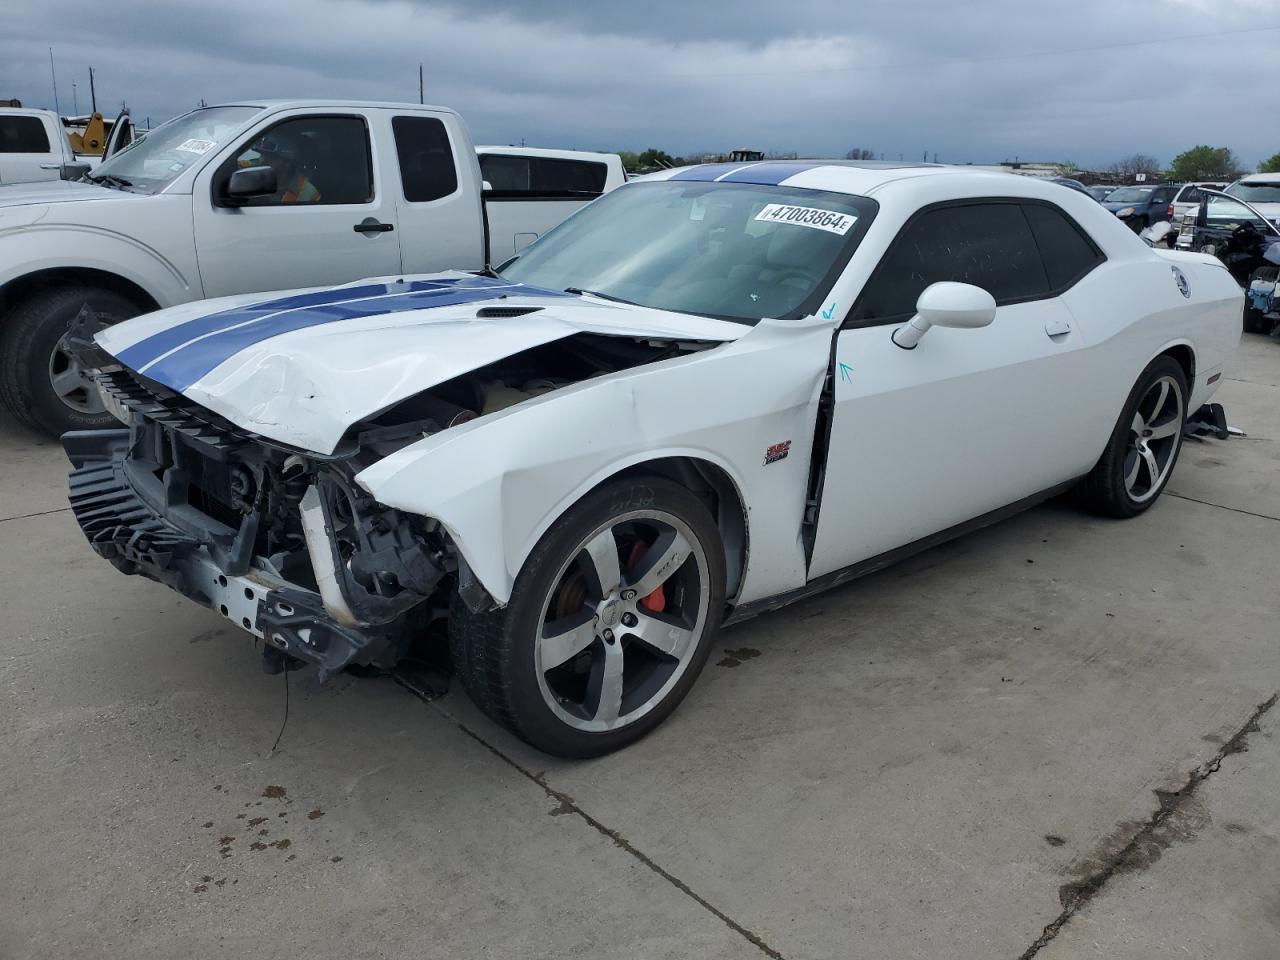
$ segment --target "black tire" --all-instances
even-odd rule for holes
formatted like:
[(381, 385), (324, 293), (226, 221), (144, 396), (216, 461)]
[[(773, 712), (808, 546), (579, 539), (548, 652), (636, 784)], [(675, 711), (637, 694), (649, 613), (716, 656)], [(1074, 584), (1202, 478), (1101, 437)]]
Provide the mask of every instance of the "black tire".
[(91, 287), (71, 284), (40, 288), (14, 304), (0, 326), (0, 401), (21, 424), (56, 437), (69, 430), (93, 429), (118, 423), (109, 414), (84, 412), (64, 402), (52, 385), (50, 363), (55, 349), (84, 305), (116, 322), (135, 316), (142, 312), (136, 304), (113, 292)]
[[(1163, 355), (1154, 359), (1140, 375), (1129, 395), (1104, 452), (1093, 469), (1079, 484), (1077, 492), (1086, 507), (1102, 515), (1119, 518), (1130, 518), (1145, 512), (1158, 498), (1174, 469), (1182, 445), (1182, 427), (1188, 414), (1189, 391), (1183, 367), (1170, 356)], [(1156, 383), (1165, 377), (1171, 378), (1180, 390), (1181, 416), (1173, 435), (1172, 450), (1162, 477), (1152, 490), (1144, 491), (1139, 500), (1130, 494), (1125, 481), (1126, 465), (1132, 463), (1135, 438), (1131, 426), (1140, 405)]]
[(1140, 234), (1149, 225), (1146, 217), (1131, 217), (1127, 222), (1131, 230), (1136, 234)]
[[(1272, 323), (1263, 312), (1253, 307), (1246, 296), (1243, 318), (1243, 328), (1245, 332), (1266, 334), (1270, 332)], [(1250, 284), (1253, 280), (1276, 281), (1280, 268), (1271, 266), (1257, 268), (1250, 277)]]
[[(473, 614), (455, 594), (450, 611), (450, 644), (456, 675), (480, 710), (533, 746), (549, 754), (569, 758), (588, 758), (614, 751), (642, 737), (664, 720), (686, 695), (706, 661), (723, 610), (725, 582), (723, 549), (715, 522), (704, 503), (685, 488), (663, 478), (635, 477), (606, 483), (571, 507), (538, 542), (516, 579), (509, 605), (502, 609)], [(545, 606), (565, 582), (566, 570), (582, 552), (579, 545), (602, 526), (629, 515), (639, 504), (678, 519), (698, 542), (706, 562), (706, 606), (700, 630), (686, 649), (691, 650), (673, 684), (632, 722), (603, 732), (581, 730), (562, 719), (547, 702), (535, 662), (535, 647), (541, 631)], [(604, 653), (599, 636), (580, 656), (593, 658)], [(618, 650), (638, 641), (624, 637), (626, 627), (618, 626)], [(692, 555), (673, 571), (685, 570), (695, 559)]]

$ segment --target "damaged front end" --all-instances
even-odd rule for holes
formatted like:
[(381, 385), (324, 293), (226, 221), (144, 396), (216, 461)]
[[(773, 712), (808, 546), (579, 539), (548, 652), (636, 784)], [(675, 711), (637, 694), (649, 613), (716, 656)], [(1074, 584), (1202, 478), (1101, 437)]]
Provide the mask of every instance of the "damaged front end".
[(377, 452), (378, 443), (328, 457), (289, 449), (244, 432), (184, 398), (127, 370), (82, 338), (71, 343), (85, 369), (93, 369), (107, 406), (127, 424), (122, 429), (65, 433), (62, 441), (73, 466), (69, 481), (71, 507), (93, 549), (123, 572), (147, 576), (218, 612), (284, 654), (319, 666), (322, 678), (350, 664), (390, 665), (402, 656), (411, 634), (443, 606), (430, 601), (455, 568), (446, 538), (434, 520), (404, 514), (380, 505), (354, 483), (354, 476)]
[(433, 519), (396, 510), (379, 503), (355, 482), (358, 473), (411, 442), (582, 379), (707, 346), (581, 335), (515, 355), (422, 392), (351, 426), (332, 453), (309, 452), (250, 432), (176, 392), (125, 367), (94, 342), (95, 320), (86, 313), (79, 318), (66, 342), (83, 370), (91, 371), (107, 407), (123, 424), (119, 430), (68, 432), (62, 440), (72, 466), (69, 501), (92, 548), (119, 569), (164, 583), (267, 642), (274, 663), (283, 655), (317, 665), (323, 678), (349, 665), (392, 666), (431, 620), (446, 616), (455, 583), (466, 604), (476, 610), (494, 602), (465, 567), (444, 528)]

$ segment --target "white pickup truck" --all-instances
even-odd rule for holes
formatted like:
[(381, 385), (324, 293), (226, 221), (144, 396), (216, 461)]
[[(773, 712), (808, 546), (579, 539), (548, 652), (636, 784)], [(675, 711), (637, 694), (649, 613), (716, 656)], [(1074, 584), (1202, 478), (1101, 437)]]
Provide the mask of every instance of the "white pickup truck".
[[(613, 184), (610, 170), (559, 170), (564, 183), (543, 197), (538, 183), (505, 183), (488, 198), (475, 149), (461, 116), (445, 108), (412, 104), (311, 101), (259, 101), (202, 108), (158, 127), (96, 168), (87, 179), (0, 187), (0, 401), (23, 424), (52, 433), (104, 424), (110, 420), (97, 393), (63, 345), (69, 325), (85, 305), (110, 322), (183, 302), (233, 294), (337, 284), (357, 279), (459, 269), (480, 271), (502, 261)], [(580, 162), (591, 166), (604, 162), (587, 153)], [(517, 157), (533, 151), (497, 147)]]

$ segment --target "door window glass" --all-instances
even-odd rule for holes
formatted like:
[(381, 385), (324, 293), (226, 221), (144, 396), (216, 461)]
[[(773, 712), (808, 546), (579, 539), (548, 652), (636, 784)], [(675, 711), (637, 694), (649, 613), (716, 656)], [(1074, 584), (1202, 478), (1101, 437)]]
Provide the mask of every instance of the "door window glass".
[(1047, 295), (1051, 287), (1027, 221), (1017, 203), (975, 203), (932, 209), (912, 220), (893, 242), (857, 302), (849, 319), (862, 322), (884, 322), (913, 315), (918, 297), (932, 282), (954, 281), (976, 285), (988, 291), (1000, 304)]
[(277, 187), (276, 194), (249, 199), (245, 206), (258, 206), (368, 203), (373, 197), (373, 181), (367, 128), (362, 117), (322, 116), (286, 120), (257, 135), (225, 165), (220, 174), (223, 184), (237, 168), (269, 166), (275, 170)]
[(0, 118), (0, 153), (47, 153), (52, 150), (43, 123), (38, 116), (5, 116)]
[(411, 202), (424, 202), (436, 200), (454, 193), (458, 188), (457, 174), (448, 134), (443, 122), (435, 117), (397, 116), (392, 122), (405, 199)]

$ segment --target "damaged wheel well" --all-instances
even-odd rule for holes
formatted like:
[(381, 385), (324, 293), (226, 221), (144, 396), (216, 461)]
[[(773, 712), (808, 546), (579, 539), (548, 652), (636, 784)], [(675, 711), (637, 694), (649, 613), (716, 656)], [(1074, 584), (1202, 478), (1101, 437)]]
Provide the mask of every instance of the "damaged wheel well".
[(656, 476), (668, 478), (684, 486), (705, 502), (709, 511), (716, 520), (725, 554), (725, 596), (732, 604), (740, 587), (748, 553), (748, 537), (745, 505), (737, 486), (727, 472), (712, 462), (691, 457), (667, 457), (633, 465), (604, 480), (602, 484), (620, 477), (637, 476)]

